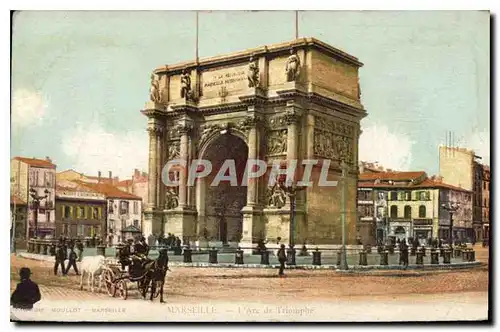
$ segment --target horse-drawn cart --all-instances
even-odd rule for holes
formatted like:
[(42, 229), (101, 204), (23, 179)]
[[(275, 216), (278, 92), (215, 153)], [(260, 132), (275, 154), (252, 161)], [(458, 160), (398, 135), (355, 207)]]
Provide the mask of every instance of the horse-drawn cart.
[(128, 282), (137, 282), (137, 286), (138, 290), (145, 299), (148, 290), (152, 292), (151, 299), (158, 297), (163, 290), (163, 283), (160, 284), (160, 281), (155, 278), (148, 278), (148, 274), (149, 270), (145, 270), (139, 267), (129, 266), (122, 270), (122, 265), (118, 259), (106, 259), (105, 265), (101, 277), (102, 282), (109, 296), (115, 297), (118, 293), (118, 296), (125, 300), (127, 299), (129, 290)]

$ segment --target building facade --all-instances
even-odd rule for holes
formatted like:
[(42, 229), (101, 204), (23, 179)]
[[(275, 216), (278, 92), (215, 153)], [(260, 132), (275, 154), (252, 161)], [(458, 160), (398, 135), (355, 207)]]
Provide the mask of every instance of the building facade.
[(13, 235), (13, 228), (15, 228), (15, 248), (20, 249), (24, 249), (26, 246), (26, 239), (27, 231), (26, 233), (27, 225), (27, 203), (17, 196), (11, 195), (10, 201), (11, 221), (11, 238)]
[(141, 223), (142, 209), (141, 198), (132, 194), (125, 192), (110, 184), (106, 183), (93, 183), (78, 181), (78, 183), (90, 189), (95, 192), (103, 194), (106, 199), (106, 235), (105, 240), (108, 245), (115, 245), (127, 239), (128, 232), (129, 233), (127, 227), (132, 226), (139, 231), (144, 233)]
[[(347, 210), (347, 244), (355, 244), (357, 219), (356, 200), (360, 120), (367, 115), (361, 103), (358, 72), (362, 64), (356, 58), (313, 38), (302, 38), (286, 43), (276, 44), (227, 55), (161, 67), (153, 72), (149, 100), (142, 112), (148, 119), (149, 143), (149, 204), (145, 213), (145, 235), (170, 232), (195, 245), (197, 240), (206, 238), (223, 243), (251, 246), (261, 240), (291, 242), (290, 233), (295, 243), (340, 244), (342, 236), (341, 211)], [(320, 187), (316, 185), (298, 193), (294, 227), (291, 232), (290, 204), (285, 194), (268, 185), (269, 169), (265, 175), (245, 186), (209, 185), (225, 159), (235, 160), (237, 174), (243, 174), (245, 162), (249, 159), (261, 159), (271, 165), (275, 162), (288, 166), (291, 160), (316, 159), (331, 161), (328, 171), (329, 181), (341, 180), (341, 160), (348, 164), (346, 209), (340, 206), (341, 187)], [(188, 186), (186, 173), (180, 172), (177, 207), (165, 207), (169, 193), (162, 182), (162, 170), (168, 160), (185, 159), (188, 164), (195, 159), (209, 159), (213, 166), (212, 172), (193, 186)], [(313, 166), (310, 179), (317, 185), (322, 164)], [(279, 200), (269, 199), (279, 196)]]
[[(370, 236), (373, 232), (361, 232), (362, 243), (385, 242), (389, 236), (397, 238), (417, 238), (423, 243), (432, 238), (448, 239), (450, 222), (449, 213), (441, 206), (450, 202), (460, 203), (460, 209), (454, 213), (453, 237), (462, 240), (469, 239), (473, 231), (472, 224), (472, 192), (464, 189), (446, 184), (439, 178), (433, 177), (429, 178), (425, 172), (385, 172), (381, 173), (368, 173), (360, 174), (358, 186), (358, 208), (360, 212), (360, 224), (364, 229), (375, 228), (375, 237)], [(362, 211), (369, 211), (362, 217)]]
[(77, 238), (93, 237), (105, 239), (106, 233), (106, 198), (103, 194), (93, 191), (86, 187), (71, 181), (60, 180), (56, 188), (56, 237), (65, 236), (72, 238), (79, 237)]
[[(11, 160), (11, 194), (15, 192), (21, 200), (27, 202), (27, 218), (26, 237), (30, 238), (34, 236), (36, 227), (37, 236), (41, 238), (49, 238), (54, 236), (55, 232), (55, 203), (56, 165), (47, 157), (43, 159), (16, 157)], [(38, 205), (34, 199), (33, 196), (40, 198)]]

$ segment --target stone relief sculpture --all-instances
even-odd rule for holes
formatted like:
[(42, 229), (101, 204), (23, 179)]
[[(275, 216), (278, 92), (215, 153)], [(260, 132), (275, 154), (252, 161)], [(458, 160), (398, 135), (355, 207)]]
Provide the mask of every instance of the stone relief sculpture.
[(269, 133), (268, 140), (268, 154), (272, 155), (275, 154), (279, 154), (283, 153), (287, 151), (287, 130), (283, 130), (281, 131), (272, 131)]
[(288, 82), (292, 82), (296, 80), (297, 79), (300, 72), (300, 61), (299, 57), (295, 54), (293, 49), (290, 49), (290, 55), (287, 60), (285, 71), (287, 76), (287, 80)]
[(333, 133), (316, 130), (314, 136), (314, 151), (315, 155), (331, 159), (350, 161), (352, 160), (353, 149), (352, 146), (352, 139), (348, 137), (344, 136), (337, 135)]
[(172, 188), (168, 188), (165, 194), (165, 205), (167, 210), (173, 209), (177, 208), (179, 204), (178, 200), (178, 196), (176, 192)]
[(249, 62), (247, 75), (248, 81), (248, 85), (250, 88), (253, 87), (259, 87), (259, 70), (257, 61), (253, 61), (253, 57), (250, 57), (250, 62)]
[(168, 156), (169, 160), (171, 160), (177, 158), (179, 155), (180, 146), (180, 142), (171, 142), (169, 145)]
[(267, 206), (273, 208), (281, 208), (285, 205), (286, 201), (286, 194), (283, 189), (279, 186), (277, 182), (275, 182), (275, 184), (271, 187), (267, 188), (267, 194), (266, 192), (267, 202)]
[(187, 100), (193, 99), (192, 98), (191, 83), (191, 79), (190, 74), (189, 74), (187, 69), (184, 69), (181, 76), (181, 89), (180, 94), (181, 92), (181, 97), (186, 99)]
[(152, 76), (151, 74), (151, 79), (150, 96), (150, 100), (156, 103), (160, 103), (161, 101), (160, 93), (159, 82), (156, 78), (154, 74)]

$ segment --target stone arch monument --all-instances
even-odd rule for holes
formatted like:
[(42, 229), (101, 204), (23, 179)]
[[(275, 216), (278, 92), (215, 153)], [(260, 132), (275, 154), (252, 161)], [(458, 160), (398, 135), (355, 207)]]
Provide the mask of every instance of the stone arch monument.
[[(162, 170), (167, 161), (175, 159), (191, 161), (202, 157), (216, 163), (228, 158), (235, 159), (239, 168), (248, 159), (261, 159), (267, 162), (269, 170), (275, 160), (285, 165), (296, 158), (300, 164), (303, 159), (329, 160), (328, 181), (340, 180), (342, 159), (349, 165), (347, 208), (348, 243), (356, 243), (356, 206), (359, 124), (366, 112), (360, 102), (358, 71), (362, 64), (356, 58), (313, 38), (301, 38), (290, 42), (261, 47), (232, 54), (158, 68), (153, 72), (151, 97), (142, 112), (148, 119), (149, 145), (149, 204), (146, 208), (143, 229), (146, 234), (172, 233), (193, 245), (198, 241), (204, 240), (225, 242), (231, 244), (250, 245), (266, 239), (273, 243), (280, 237), (282, 243), (289, 243), (290, 204), (285, 195), (268, 187), (268, 174), (243, 186), (232, 188), (222, 183), (215, 188), (209, 186), (210, 176), (203, 180), (197, 180), (194, 186), (187, 186), (187, 173), (178, 169), (179, 186), (175, 189), (166, 188), (161, 179)], [(295, 243), (336, 244), (341, 243), (341, 187), (321, 187), (317, 185), (322, 162), (312, 168), (311, 179), (314, 184), (296, 196)]]

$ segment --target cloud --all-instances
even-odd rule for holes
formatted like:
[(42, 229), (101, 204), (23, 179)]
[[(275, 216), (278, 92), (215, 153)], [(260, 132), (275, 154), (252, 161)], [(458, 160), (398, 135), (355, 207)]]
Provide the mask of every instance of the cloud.
[(411, 150), (413, 143), (407, 135), (390, 132), (388, 126), (377, 124), (373, 124), (362, 129), (362, 133), (360, 137), (359, 146), (359, 161), (377, 162), (386, 168), (389, 168), (397, 170), (408, 170), (411, 162)]
[(17, 89), (13, 92), (12, 99), (12, 123), (17, 126), (22, 127), (33, 125), (40, 125), (47, 111), (48, 106), (47, 102), (40, 93), (24, 89)]
[(147, 170), (148, 164), (148, 140), (146, 131), (136, 132), (128, 132), (124, 134), (114, 134), (105, 130), (97, 124), (84, 127), (80, 126), (74, 131), (67, 135), (63, 141), (62, 148), (63, 152), (68, 156), (73, 159), (73, 169), (83, 173), (96, 176), (98, 171), (102, 171), (102, 176), (108, 176), (108, 171), (112, 171), (113, 175), (122, 178), (130, 178), (135, 168), (142, 170)]
[(482, 163), (488, 165), (490, 164), (490, 132), (487, 130), (483, 130), (485, 131), (473, 133), (465, 142), (464, 146), (474, 151), (476, 155), (482, 157)]

